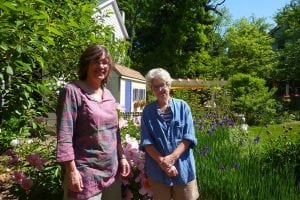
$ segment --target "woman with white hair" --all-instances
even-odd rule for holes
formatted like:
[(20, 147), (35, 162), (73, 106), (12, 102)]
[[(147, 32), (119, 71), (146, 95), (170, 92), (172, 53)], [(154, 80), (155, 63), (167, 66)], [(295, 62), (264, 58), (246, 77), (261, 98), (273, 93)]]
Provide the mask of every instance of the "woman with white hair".
[(157, 100), (149, 104), (144, 108), (141, 123), (141, 136), (140, 149), (145, 152), (145, 172), (149, 180), (150, 187), (152, 191), (155, 200), (165, 200), (169, 199), (178, 200), (196, 200), (199, 196), (196, 179), (195, 164), (193, 153), (193, 148), (197, 142), (194, 129), (192, 116), (190, 108), (186, 102), (180, 99), (170, 98), (170, 89), (172, 80), (169, 73), (165, 70), (161, 68), (156, 68), (149, 71), (146, 76), (147, 85), (152, 91)]

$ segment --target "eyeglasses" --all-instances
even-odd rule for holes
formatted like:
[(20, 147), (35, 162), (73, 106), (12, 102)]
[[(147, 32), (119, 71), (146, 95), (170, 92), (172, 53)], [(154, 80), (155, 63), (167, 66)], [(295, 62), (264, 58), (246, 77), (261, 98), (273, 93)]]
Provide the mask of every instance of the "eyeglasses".
[(92, 63), (98, 66), (100, 65), (104, 65), (108, 66), (109, 63), (107, 59), (102, 59), (100, 60), (93, 60)]
[(164, 83), (157, 85), (152, 85), (152, 89), (158, 91), (160, 91), (164, 89), (169, 86), (171, 85), (167, 82), (164, 82)]

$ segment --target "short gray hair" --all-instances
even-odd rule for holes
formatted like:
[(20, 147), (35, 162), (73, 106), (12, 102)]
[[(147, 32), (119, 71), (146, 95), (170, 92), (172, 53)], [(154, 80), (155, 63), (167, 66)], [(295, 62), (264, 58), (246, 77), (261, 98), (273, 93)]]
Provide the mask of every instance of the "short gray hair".
[(155, 79), (160, 79), (164, 81), (170, 85), (171, 86), (172, 79), (169, 73), (169, 72), (162, 68), (156, 68), (152, 69), (147, 73), (146, 78), (146, 82), (148, 87), (151, 88), (152, 88), (152, 81)]

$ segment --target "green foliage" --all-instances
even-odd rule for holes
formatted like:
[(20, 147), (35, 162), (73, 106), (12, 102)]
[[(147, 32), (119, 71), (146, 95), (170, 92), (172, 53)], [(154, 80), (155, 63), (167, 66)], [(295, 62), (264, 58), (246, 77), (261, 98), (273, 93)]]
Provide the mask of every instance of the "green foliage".
[(263, 19), (255, 19), (251, 22), (245, 19), (242, 19), (233, 25), (228, 28), (225, 35), (225, 45), (227, 49), (226, 57), (224, 57), (223, 62), (224, 68), (220, 69), (221, 77), (227, 79), (231, 76), (238, 73), (243, 73), (248, 74), (259, 77), (265, 79), (269, 79), (272, 71), (276, 64), (276, 53), (273, 51), (272, 46), (273, 39), (269, 35), (267, 31), (268, 25), (264, 23)]
[[(0, 24), (1, 28), (0, 33), (0, 55), (1, 109), (0, 123), (4, 130), (6, 139), (16, 137), (20, 133), (19, 129), (25, 129), (33, 120), (37, 116), (46, 116), (47, 112), (55, 110), (55, 106), (57, 99), (57, 92), (62, 85), (57, 82), (62, 78), (64, 82), (75, 79), (76, 75), (76, 67), (81, 53), (88, 45), (96, 43), (104, 44), (111, 52), (117, 62), (124, 64), (130, 62), (126, 53), (128, 47), (128, 43), (124, 41), (112, 41), (112, 28), (108, 26), (104, 26), (102, 22), (106, 15), (93, 16), (98, 1), (94, 0), (92, 1), (70, 0), (64, 1), (42, 0), (14, 0), (10, 1), (0, 0)], [(8, 124), (16, 118), (20, 122), (11, 124), (17, 127), (10, 128), (10, 124)]]
[(287, 5), (276, 14), (275, 20), (278, 26), (271, 31), (272, 36), (275, 38), (275, 42), (274, 47), (279, 51), (280, 57), (279, 63), (276, 69), (275, 75), (277, 79), (286, 80), (299, 80), (300, 75), (299, 71), (300, 61), (300, 33), (299, 35), (300, 24), (299, 20), (300, 16), (300, 0), (294, 0), (289, 4)]
[(172, 90), (172, 97), (184, 100), (187, 102), (191, 109), (192, 115), (197, 118), (198, 116), (202, 116), (204, 112), (204, 108), (203, 104), (209, 97), (204, 93), (197, 92), (196, 90), (186, 89), (182, 89), (178, 90)]
[(272, 122), (275, 122), (277, 116), (280, 109), (279, 103), (274, 99), (274, 95), (275, 91), (274, 89), (269, 90), (265, 85), (265, 81), (263, 79), (259, 78), (246, 74), (236, 74), (231, 77), (227, 83), (226, 88), (229, 92), (231, 96), (231, 101), (230, 110), (237, 113), (244, 113), (248, 124), (264, 124)]
[[(30, 134), (28, 125), (23, 124), (24, 120), (15, 118), (11, 118), (10, 120), (6, 121), (3, 122), (2, 126), (7, 128), (3, 129), (1, 126), (0, 131), (0, 154), (11, 146), (10, 143), (12, 140), (21, 137), (28, 137)], [(18, 127), (22, 127), (21, 129)]]
[(125, 126), (121, 128), (121, 137), (123, 142), (125, 139), (126, 134), (130, 135), (129, 136), (134, 138), (138, 140), (140, 139), (140, 130), (139, 123), (141, 123), (137, 121), (140, 119), (131, 119), (127, 120), (128, 124)]
[[(269, 164), (269, 168), (274, 167), (279, 168), (283, 168), (287, 167), (287, 165), (291, 166), (292, 169), (298, 168), (299, 170), (300, 156), (299, 158), (300, 152), (300, 138), (297, 140), (292, 140), (287, 132), (284, 133), (276, 138), (274, 138), (267, 142), (266, 145), (265, 149), (267, 149), (264, 153), (264, 158), (265, 162)], [(299, 177), (300, 176), (300, 172), (297, 172)]]
[(300, 177), (299, 165), (300, 161), (300, 134), (299, 136), (300, 130), (300, 124), (296, 122), (292, 122), (290, 123), (279, 124), (271, 125), (267, 125), (263, 127), (249, 127), (249, 135), (260, 135), (262, 143), (261, 148), (265, 150), (262, 151), (262, 159), (265, 164), (266, 171), (272, 168), (281, 169), (290, 168), (288, 169), (295, 172), (296, 177)]
[(199, 118), (205, 114), (203, 113), (214, 113), (218, 115), (229, 117), (233, 116), (232, 112), (229, 109), (230, 104), (229, 97), (226, 93), (226, 91), (221, 88), (217, 87), (212, 87), (205, 89), (201, 90), (189, 89), (184, 89), (172, 90), (172, 97), (182, 99), (186, 101), (189, 105), (191, 109), (193, 117), (195, 118)]
[(0, 154), (13, 145), (11, 145), (11, 140), (18, 140), (30, 137), (38, 137), (43, 138), (45, 131), (45, 127), (44, 118), (40, 116), (39, 117), (35, 117), (32, 119), (30, 114), (29, 112), (27, 117), (27, 115), (22, 116), (18, 118), (13, 117), (8, 120), (4, 120), (0, 129)]
[[(43, 199), (47, 200), (54, 199), (62, 199), (62, 191), (61, 170), (60, 166), (56, 161), (55, 153), (56, 149), (56, 145), (55, 138), (48, 137), (47, 140), (42, 141), (37, 139), (31, 140), (22, 140), (19, 145), (7, 152), (7, 156), (5, 160), (1, 163), (12, 171), (12, 178), (14, 182), (12, 187), (10, 191), (20, 199), (29, 199), (27, 200)], [(15, 174), (20, 172), (24, 173), (26, 178), (21, 179), (20, 177), (15, 176)], [(33, 181), (32, 185), (25, 182), (24, 183), (24, 179)], [(34, 156), (30, 157), (27, 156)]]
[(205, 47), (209, 46), (208, 35), (212, 30), (213, 19), (211, 15), (205, 7), (207, 1), (201, 0), (183, 0), (164, 2), (166, 1), (141, 1), (132, 0), (128, 1), (118, 1), (120, 7), (126, 11), (127, 15), (126, 23), (131, 37), (131, 47), (130, 56), (133, 61), (132, 66), (140, 71), (144, 74), (151, 68), (158, 67), (163, 67), (170, 71), (173, 77), (184, 77), (199, 76), (201, 71), (210, 63), (211, 58)]
[[(204, 129), (197, 129), (198, 145), (194, 151), (195, 155), (198, 181), (202, 198), (211, 200), (228, 199), (238, 200), (243, 199), (267, 199), (271, 200), (292, 199), (296, 199), (300, 196), (295, 185), (295, 172), (291, 170), (294, 166), (287, 162), (285, 167), (272, 168), (272, 166), (262, 158), (262, 152), (264, 152), (259, 144), (261, 141), (259, 137), (254, 138), (241, 131), (237, 128), (227, 128), (223, 126), (217, 126), (213, 132), (208, 132), (210, 124)], [(199, 122), (208, 121), (204, 116)]]

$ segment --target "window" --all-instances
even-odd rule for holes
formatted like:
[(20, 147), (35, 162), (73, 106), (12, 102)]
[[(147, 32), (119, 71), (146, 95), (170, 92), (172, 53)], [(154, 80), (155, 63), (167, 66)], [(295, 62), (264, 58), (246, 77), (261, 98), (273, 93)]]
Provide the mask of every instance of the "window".
[(146, 91), (143, 89), (133, 89), (133, 101), (138, 101), (147, 99), (146, 98)]

